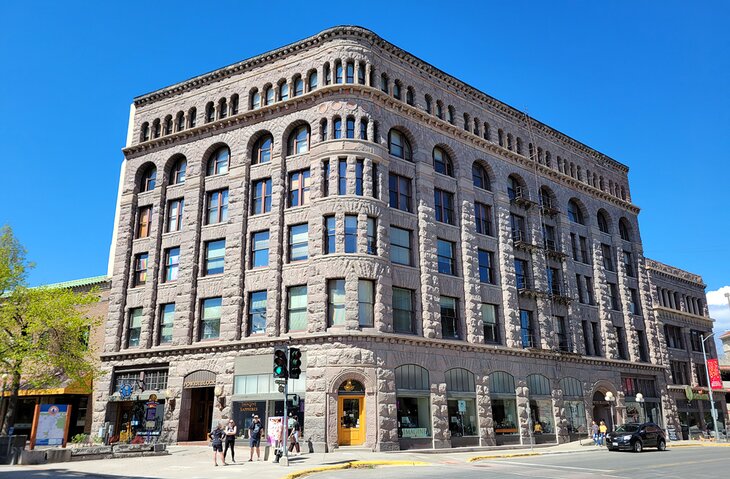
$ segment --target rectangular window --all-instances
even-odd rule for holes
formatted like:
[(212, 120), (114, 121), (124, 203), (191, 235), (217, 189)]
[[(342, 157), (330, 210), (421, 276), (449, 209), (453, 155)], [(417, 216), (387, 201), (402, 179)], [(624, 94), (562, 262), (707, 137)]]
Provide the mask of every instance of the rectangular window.
[(361, 327), (374, 327), (374, 313), (375, 291), (374, 281), (360, 279), (358, 282), (358, 311), (359, 323)]
[(455, 243), (445, 240), (437, 239), (438, 270), (439, 274), (440, 273), (456, 276), (455, 244)]
[(269, 230), (257, 232), (252, 234), (251, 241), (251, 267), (253, 268), (269, 266)]
[(588, 321), (582, 320), (582, 327), (583, 337), (584, 341), (585, 355), (589, 356), (593, 355), (592, 343), (590, 337), (590, 329), (588, 325)]
[(325, 231), (324, 254), (329, 254), (336, 253), (336, 220), (335, 216), (326, 216), (325, 219)]
[(497, 309), (496, 305), (484, 303), (481, 303), (481, 318), (484, 330), (484, 339), (485, 343), (495, 344), (499, 344), (500, 340), (497, 317)]
[(390, 237), (391, 243), (390, 258), (393, 263), (411, 266), (412, 262), (411, 235), (411, 231), (393, 226), (391, 226)]
[(630, 295), (631, 299), (629, 306), (629, 310), (632, 314), (637, 315), (641, 315), (641, 307), (640, 307), (638, 291), (633, 288), (629, 288)]
[(691, 345), (692, 351), (697, 352), (702, 352), (702, 342), (704, 335), (701, 331), (695, 330), (691, 330), (690, 333)]
[(357, 253), (357, 235), (358, 223), (357, 216), (353, 215), (345, 215), (345, 253)]
[(580, 236), (579, 239), (580, 248), (581, 256), (581, 262), (586, 264), (590, 264), (590, 258), (588, 248), (587, 238)]
[(406, 333), (410, 334), (415, 333), (413, 311), (413, 291), (403, 288), (393, 287), (393, 298), (392, 302), (393, 306), (393, 313), (394, 331), (398, 333)]
[(525, 310), (519, 310), (520, 318), (520, 331), (521, 343), (523, 348), (531, 348), (535, 347), (535, 341), (533, 329), (533, 325), (532, 312)]
[(345, 309), (345, 279), (332, 279), (328, 281), (328, 324), (331, 326), (344, 325), (346, 316)]
[(177, 281), (179, 270), (180, 247), (173, 247), (165, 250), (165, 264), (164, 268), (163, 282)]
[[(372, 190), (372, 194), (373, 198), (379, 199), (379, 180), (378, 163), (372, 163), (371, 168)], [(362, 138), (365, 139), (367, 138)]]
[(148, 267), (148, 253), (140, 253), (135, 256), (134, 263), (134, 268), (133, 287), (141, 286), (146, 284), (147, 271)]
[(572, 352), (570, 335), (567, 327), (566, 320), (564, 316), (554, 316), (558, 344), (559, 351)]
[(679, 349), (685, 350), (683, 338), (682, 328), (676, 326), (668, 324), (664, 326), (665, 338), (668, 348)]
[(167, 208), (167, 218), (166, 231), (169, 232), (180, 231), (182, 228), (182, 223), (184, 204), (184, 199), (177, 199), (168, 201)]
[(207, 216), (206, 214), (207, 224), (215, 224), (227, 221), (228, 213), (228, 192), (227, 188), (222, 190), (207, 192)]
[(561, 296), (563, 293), (561, 285), (561, 276), (559, 268), (548, 267), (546, 271), (547, 275), (548, 285), (548, 289), (551, 294), (555, 296)]
[(330, 193), (329, 189), (330, 183), (329, 178), (330, 180), (330, 164), (329, 160), (324, 160), (322, 164), (322, 176), (323, 196), (327, 197)]
[(586, 276), (585, 278), (586, 286), (587, 300), (587, 304), (591, 305), (595, 305), (595, 298), (593, 285), (593, 281), (591, 277)]
[(411, 180), (410, 178), (405, 177), (391, 173), (389, 176), (389, 207), (412, 213), (412, 203)]
[(142, 325), (142, 316), (143, 308), (134, 308), (129, 310), (129, 317), (128, 338), (127, 347), (138, 347), (140, 344), (140, 340)]
[(492, 217), (491, 206), (482, 203), (476, 202), (475, 205), (475, 211), (476, 227), (477, 233), (488, 235), (492, 235), (492, 230), (491, 219)]
[(310, 169), (294, 172), (289, 175), (289, 206), (292, 207), (301, 206), (309, 203), (310, 195)]
[(478, 262), (479, 274), (480, 282), (484, 283), (495, 284), (495, 280), (493, 266), (493, 253), (489, 251), (478, 249)]
[(271, 199), (272, 179), (264, 179), (253, 182), (253, 190), (252, 213), (253, 215), (267, 213), (271, 211)]
[(558, 243), (556, 239), (556, 235), (555, 228), (550, 225), (543, 224), (543, 235), (546, 249), (550, 251), (559, 251)]
[(175, 310), (175, 303), (161, 304), (160, 315), (159, 344), (167, 344), (172, 342)]
[(361, 196), (364, 194), (363, 189), (364, 162), (363, 159), (357, 159), (356, 161), (355, 180), (356, 178), (355, 189), (355, 195)]
[(457, 299), (452, 297), (440, 296), (440, 306), (442, 329), (442, 337), (445, 339), (460, 339), (459, 331), (459, 327), (457, 303)]
[(367, 253), (373, 255), (377, 254), (377, 226), (376, 219), (372, 217), (367, 217)]
[(644, 362), (648, 362), (649, 359), (648, 354), (648, 347), (645, 332), (642, 330), (637, 330), (637, 334), (639, 346), (640, 361)]
[(625, 268), (626, 275), (630, 277), (636, 277), (635, 269), (633, 260), (632, 253), (628, 251), (623, 251), (623, 260)]
[(606, 270), (614, 272), (615, 270), (612, 255), (612, 250), (611, 246), (606, 244), (601, 245), (603, 260), (603, 265)]
[(265, 334), (266, 330), (267, 314), (267, 291), (256, 291), (250, 293), (249, 300), (248, 325), (248, 334), (251, 335)]
[(302, 224), (298, 225), (293, 225), (289, 227), (289, 261), (291, 262), (304, 260), (308, 259), (308, 224)]
[(288, 310), (287, 327), (288, 331), (305, 331), (307, 328), (307, 285), (301, 286), (293, 286), (288, 288)]
[(136, 238), (142, 238), (149, 237), (150, 233), (151, 226), (151, 222), (152, 206), (146, 206), (138, 209), (138, 221), (137, 225)]
[(591, 322), (593, 345), (594, 356), (600, 356), (602, 351), (601, 344), (601, 336), (599, 328), (599, 324), (596, 322)]
[(224, 273), (225, 247), (226, 243), (224, 238), (219, 240), (205, 242), (205, 255), (204, 276), (219, 274)]
[(453, 225), (455, 224), (454, 206), (453, 194), (436, 188), (434, 191), (435, 202), (436, 218), (437, 221)]
[(513, 240), (516, 241), (528, 242), (527, 228), (525, 218), (522, 216), (514, 214), (510, 214), (510, 220)]
[(706, 388), (708, 386), (707, 381), (707, 375), (704, 364), (694, 363), (695, 371), (696, 377), (697, 375), (697, 380), (698, 386)]
[(576, 281), (578, 297), (578, 301), (581, 303), (585, 303), (585, 299), (584, 284), (582, 276), (578, 274), (576, 274)]
[(671, 361), (670, 364), (672, 379), (673, 384), (680, 385), (689, 385), (690, 383), (688, 375), (688, 363), (680, 361)]
[(615, 311), (621, 311), (621, 304), (617, 284), (608, 282), (610, 297), (611, 309)]
[(202, 314), (200, 338), (202, 340), (210, 340), (219, 338), (220, 334), (221, 309), (222, 301), (222, 297), (215, 297), (213, 298), (208, 298), (203, 300), (202, 305)]
[(623, 327), (618, 327), (617, 325), (616, 330), (616, 336), (617, 340), (618, 354), (620, 359), (627, 360), (628, 358), (627, 345), (625, 331)]
[(339, 159), (338, 164), (338, 195), (347, 195), (347, 159)]
[(578, 252), (576, 235), (572, 232), (570, 235), (571, 240), (571, 244), (572, 256), (574, 261), (579, 261), (579, 257)]
[(516, 279), (516, 286), (518, 290), (525, 289), (530, 289), (531, 286), (529, 274), (529, 266), (526, 260), (516, 259), (514, 260)]

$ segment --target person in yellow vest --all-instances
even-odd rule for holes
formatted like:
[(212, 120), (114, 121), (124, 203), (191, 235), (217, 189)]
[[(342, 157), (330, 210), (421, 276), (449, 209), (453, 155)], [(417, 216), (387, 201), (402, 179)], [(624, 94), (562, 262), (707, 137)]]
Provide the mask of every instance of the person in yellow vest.
[(600, 446), (604, 445), (604, 443), (607, 433), (608, 429), (604, 421), (600, 421), (599, 430), (599, 444)]

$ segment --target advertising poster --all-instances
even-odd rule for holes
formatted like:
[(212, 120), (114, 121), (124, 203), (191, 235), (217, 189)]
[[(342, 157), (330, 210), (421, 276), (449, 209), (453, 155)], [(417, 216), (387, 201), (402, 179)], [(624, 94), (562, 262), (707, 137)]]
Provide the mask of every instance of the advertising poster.
[(723, 385), (720, 371), (718, 359), (707, 359), (707, 365), (708, 369), (710, 378), (710, 385), (712, 389), (722, 389)]
[(258, 415), (261, 421), (262, 426), (266, 426), (266, 401), (234, 401), (232, 404), (232, 417), (238, 429), (238, 436), (248, 438), (249, 432), (249, 428), (253, 420), (253, 415)]
[(70, 405), (41, 404), (36, 406), (34, 421), (31, 436), (31, 449), (35, 446), (66, 446), (66, 436), (68, 431), (71, 409)]
[(275, 417), (269, 417), (268, 420), (266, 433), (270, 445), (275, 445), (277, 440), (281, 440), (283, 432), (283, 416), (277, 416)]

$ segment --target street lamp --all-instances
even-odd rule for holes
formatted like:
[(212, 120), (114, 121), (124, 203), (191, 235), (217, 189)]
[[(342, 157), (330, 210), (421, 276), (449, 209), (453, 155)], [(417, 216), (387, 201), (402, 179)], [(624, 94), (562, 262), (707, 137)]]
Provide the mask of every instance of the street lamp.
[(608, 391), (605, 395), (605, 400), (609, 403), (611, 415), (611, 430), (613, 431), (615, 428), (615, 426), (614, 401), (615, 403), (616, 399), (612, 392)]
[(641, 405), (644, 418), (644, 422), (646, 422), (646, 418), (645, 401), (644, 397), (642, 393), (637, 393), (635, 396), (635, 400)]
[(711, 407), (711, 412), (713, 424), (713, 430), (715, 437), (716, 443), (719, 443), (719, 433), (717, 425), (717, 413), (715, 407), (713, 394), (712, 385), (709, 373), (709, 369), (707, 363), (707, 358), (705, 346), (705, 341), (709, 339), (715, 335), (714, 331), (713, 333), (705, 337), (703, 333), (702, 337), (702, 341), (701, 343), (704, 360), (709, 393), (709, 399)]

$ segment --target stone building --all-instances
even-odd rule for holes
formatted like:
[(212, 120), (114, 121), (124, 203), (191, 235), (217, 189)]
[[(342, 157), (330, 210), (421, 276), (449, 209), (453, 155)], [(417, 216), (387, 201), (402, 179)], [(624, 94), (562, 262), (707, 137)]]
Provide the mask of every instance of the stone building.
[[(647, 259), (646, 265), (652, 287), (653, 301), (655, 314), (663, 329), (663, 340), (668, 356), (668, 391), (676, 410), (679, 421), (682, 425), (704, 429), (706, 424), (712, 424), (709, 401), (707, 377), (702, 349), (702, 344), (704, 340), (708, 359), (717, 357), (715, 341), (709, 338), (713, 331), (714, 320), (710, 318), (706, 300), (705, 290), (706, 286), (700, 276), (653, 260)], [(719, 413), (718, 422), (724, 425), (726, 405), (723, 391), (716, 391), (714, 397)], [(635, 403), (627, 406), (633, 414), (642, 415), (642, 405)]]
[[(656, 318), (637, 217), (639, 208), (631, 202), (626, 166), (443, 72), (361, 27), (332, 28), (309, 38), (136, 98), (131, 108), (110, 262), (113, 280), (103, 362), (106, 374), (94, 391), (94, 422), (174, 441), (203, 440), (213, 421), (233, 416), (244, 427), (254, 412), (268, 417), (281, 415), (283, 403), (271, 376), (273, 348), (287, 344), (302, 347), (305, 374), (290, 387), (302, 399), (297, 410), (307, 439), (318, 452), (356, 443), (375, 450), (562, 441), (585, 433), (590, 420), (623, 421), (637, 391), (661, 424), (676, 422), (666, 384), (668, 362), (661, 325)], [(157, 400), (156, 421), (143, 421), (144, 405), (153, 393)]]

